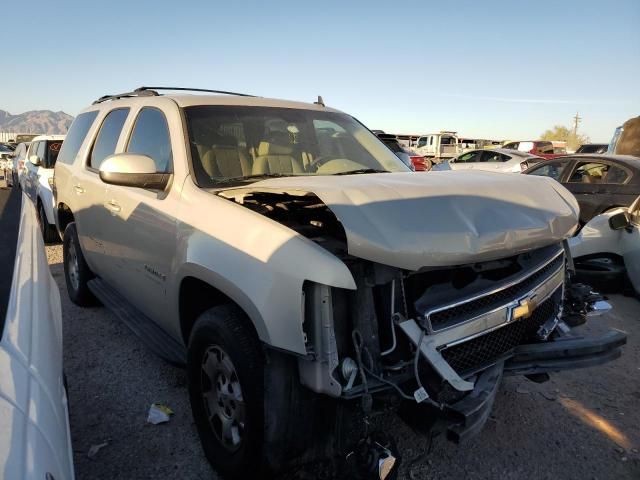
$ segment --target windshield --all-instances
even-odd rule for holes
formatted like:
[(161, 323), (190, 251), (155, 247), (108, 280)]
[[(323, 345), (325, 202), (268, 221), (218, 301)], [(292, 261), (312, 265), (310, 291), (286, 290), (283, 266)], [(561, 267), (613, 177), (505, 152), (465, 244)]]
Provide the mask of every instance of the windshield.
[(265, 177), (290, 176), (328, 175), (385, 171), (390, 172), (406, 172), (410, 169), (362, 125), (346, 114), (310, 110), (266, 107), (222, 106), (195, 106), (185, 108), (185, 113), (196, 182), (202, 187), (214, 187), (223, 184), (257, 181)]

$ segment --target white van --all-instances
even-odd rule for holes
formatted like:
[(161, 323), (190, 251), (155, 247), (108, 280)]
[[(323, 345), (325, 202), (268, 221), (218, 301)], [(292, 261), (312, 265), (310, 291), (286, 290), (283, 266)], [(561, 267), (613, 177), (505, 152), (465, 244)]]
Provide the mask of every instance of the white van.
[(420, 155), (434, 159), (434, 163), (440, 163), (443, 159), (455, 157), (462, 152), (457, 132), (449, 131), (442, 131), (438, 133), (429, 134), (419, 137), (418, 141), (414, 150)]

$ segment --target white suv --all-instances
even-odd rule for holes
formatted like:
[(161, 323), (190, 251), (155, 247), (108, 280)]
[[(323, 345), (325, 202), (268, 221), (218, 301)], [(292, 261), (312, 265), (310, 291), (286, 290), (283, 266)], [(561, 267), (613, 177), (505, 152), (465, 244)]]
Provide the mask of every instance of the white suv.
[(618, 356), (626, 337), (617, 331), (598, 338), (569, 338), (570, 326), (584, 321), (595, 297), (571, 296), (563, 241), (572, 235), (578, 223), (578, 203), (566, 189), (552, 179), (478, 172), (438, 172), (417, 176), (355, 118), (317, 102), (310, 104), (238, 95), (160, 95), (157, 89), (142, 88), (128, 93), (100, 98), (76, 117), (55, 166), (57, 225), (63, 237), (65, 277), (71, 300), (85, 306), (99, 298), (164, 358), (187, 367), (192, 410), (206, 456), (220, 472), (234, 478), (256, 478), (329, 451), (344, 459), (356, 443), (371, 449), (367, 465), (389, 462), (388, 441), (343, 438), (359, 432), (367, 438), (367, 417), (374, 407), (401, 408), (414, 427), (427, 419), (442, 418), (450, 439), (461, 440), (479, 431), (487, 418), (503, 375), (539, 373), (602, 363)]
[(52, 191), (54, 168), (57, 158), (65, 137), (64, 135), (42, 135), (34, 138), (29, 147), (22, 177), (22, 187), (24, 191), (35, 204), (37, 211), (41, 230), (45, 243), (51, 243), (59, 240), (55, 225), (53, 192)]

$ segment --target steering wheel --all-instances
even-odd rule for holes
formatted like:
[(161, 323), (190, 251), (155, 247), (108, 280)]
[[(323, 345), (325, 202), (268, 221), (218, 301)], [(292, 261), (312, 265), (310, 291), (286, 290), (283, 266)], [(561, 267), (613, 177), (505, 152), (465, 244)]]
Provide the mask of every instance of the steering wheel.
[(315, 159), (307, 166), (307, 170), (310, 171), (317, 171), (320, 167), (326, 163), (331, 160), (337, 159), (343, 157), (332, 155), (325, 155), (319, 157)]

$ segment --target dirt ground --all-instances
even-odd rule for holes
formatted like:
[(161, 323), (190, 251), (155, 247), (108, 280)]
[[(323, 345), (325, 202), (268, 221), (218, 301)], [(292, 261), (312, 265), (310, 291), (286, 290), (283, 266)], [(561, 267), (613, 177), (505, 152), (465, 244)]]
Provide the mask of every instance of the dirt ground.
[[(382, 423), (397, 439), (404, 460), (400, 478), (439, 479), (640, 479), (640, 361), (640, 301), (617, 295), (611, 298), (615, 310), (604, 317), (592, 320), (586, 331), (597, 331), (608, 326), (625, 330), (630, 337), (622, 358), (604, 366), (557, 374), (549, 382), (539, 385), (518, 377), (505, 378), (490, 419), (482, 434), (461, 447), (436, 437), (429, 454), (412, 465), (411, 461), (425, 452), (428, 442), (395, 418), (386, 418)], [(70, 302), (65, 287), (60, 244), (46, 247), (50, 264), (61, 291), (65, 333), (65, 365), (68, 378), (71, 410), (70, 417), (77, 479), (211, 479), (217, 477), (202, 454), (188, 403), (185, 372), (168, 365), (149, 352), (140, 340), (105, 308), (81, 309)], [(176, 412), (169, 423), (156, 426), (146, 423), (147, 410), (152, 402), (163, 402)], [(91, 459), (88, 455), (91, 446), (105, 444)]]

